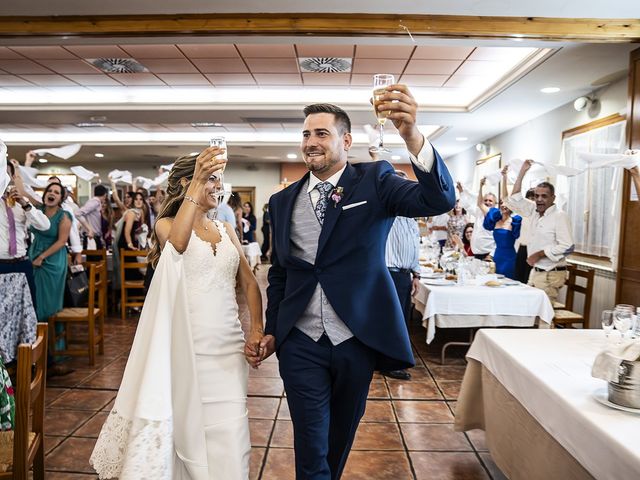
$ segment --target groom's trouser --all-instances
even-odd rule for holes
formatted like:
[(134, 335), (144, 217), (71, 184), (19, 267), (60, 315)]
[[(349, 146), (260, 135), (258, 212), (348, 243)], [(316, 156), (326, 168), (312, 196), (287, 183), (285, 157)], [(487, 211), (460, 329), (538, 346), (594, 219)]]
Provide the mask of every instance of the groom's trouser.
[(316, 342), (294, 327), (279, 349), (279, 368), (284, 384), (294, 429), (296, 480), (338, 480), (342, 474), (359, 422), (365, 411), (367, 396), (375, 364), (375, 352), (354, 337), (334, 346), (325, 334)]

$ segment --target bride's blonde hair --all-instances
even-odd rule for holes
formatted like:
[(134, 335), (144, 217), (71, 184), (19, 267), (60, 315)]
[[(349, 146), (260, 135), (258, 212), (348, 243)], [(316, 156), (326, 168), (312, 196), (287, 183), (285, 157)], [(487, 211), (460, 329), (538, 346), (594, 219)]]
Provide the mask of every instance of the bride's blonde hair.
[[(178, 158), (175, 162), (170, 172), (168, 179), (168, 185), (165, 198), (162, 204), (160, 211), (156, 217), (156, 223), (159, 219), (167, 217), (171, 218), (175, 217), (185, 197), (189, 184), (193, 178), (196, 163), (197, 155), (189, 155)], [(153, 246), (148, 255), (148, 261), (155, 269), (161, 254), (161, 248), (154, 227), (151, 238)], [(181, 179), (185, 177), (188, 181), (183, 184)]]

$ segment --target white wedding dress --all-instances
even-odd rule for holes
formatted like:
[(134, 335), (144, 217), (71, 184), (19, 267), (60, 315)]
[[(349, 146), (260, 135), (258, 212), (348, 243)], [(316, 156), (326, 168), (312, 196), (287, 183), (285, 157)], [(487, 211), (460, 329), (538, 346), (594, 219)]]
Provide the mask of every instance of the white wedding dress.
[(248, 478), (250, 450), (247, 404), (248, 367), (244, 355), (244, 338), (239, 319), (235, 291), (239, 254), (222, 223), (215, 221), (222, 239), (215, 247), (192, 232), (188, 247), (181, 256), (169, 242), (165, 245), (147, 296), (118, 396), (97, 442), (90, 461), (101, 479), (114, 478), (137, 480), (243, 480)]

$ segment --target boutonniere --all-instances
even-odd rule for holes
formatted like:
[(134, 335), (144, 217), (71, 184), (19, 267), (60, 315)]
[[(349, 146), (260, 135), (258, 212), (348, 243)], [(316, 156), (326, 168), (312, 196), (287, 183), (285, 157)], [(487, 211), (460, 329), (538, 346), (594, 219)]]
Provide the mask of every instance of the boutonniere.
[(338, 203), (341, 201), (344, 195), (344, 190), (342, 186), (337, 186), (339, 187), (334, 188), (331, 193), (330, 196), (331, 199), (334, 203), (334, 208), (336, 208)]

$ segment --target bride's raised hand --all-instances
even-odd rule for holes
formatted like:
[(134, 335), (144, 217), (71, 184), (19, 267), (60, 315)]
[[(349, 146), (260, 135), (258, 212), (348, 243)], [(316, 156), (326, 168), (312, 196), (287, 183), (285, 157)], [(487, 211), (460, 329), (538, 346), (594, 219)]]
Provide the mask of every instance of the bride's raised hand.
[(193, 180), (197, 183), (202, 185), (206, 184), (211, 176), (215, 172), (223, 169), (227, 162), (224, 158), (217, 158), (226, 150), (218, 147), (208, 147), (200, 153), (196, 159), (196, 163)]

